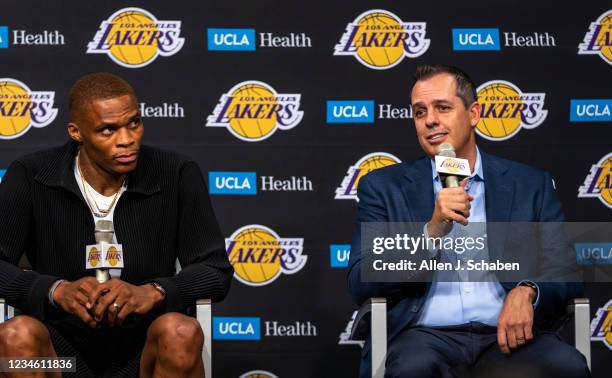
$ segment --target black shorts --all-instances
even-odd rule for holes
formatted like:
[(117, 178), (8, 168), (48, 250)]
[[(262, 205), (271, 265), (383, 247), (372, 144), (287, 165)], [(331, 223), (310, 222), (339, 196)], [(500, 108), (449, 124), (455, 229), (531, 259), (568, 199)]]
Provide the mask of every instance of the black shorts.
[(55, 310), (51, 310), (44, 322), (48, 328), (54, 348), (59, 357), (76, 357), (76, 373), (64, 373), (63, 377), (138, 377), (140, 359), (145, 342), (148, 329), (151, 323), (162, 314), (159, 310), (145, 315), (130, 315), (121, 326), (111, 327), (104, 325), (95, 329), (90, 327), (81, 321), (78, 317)]

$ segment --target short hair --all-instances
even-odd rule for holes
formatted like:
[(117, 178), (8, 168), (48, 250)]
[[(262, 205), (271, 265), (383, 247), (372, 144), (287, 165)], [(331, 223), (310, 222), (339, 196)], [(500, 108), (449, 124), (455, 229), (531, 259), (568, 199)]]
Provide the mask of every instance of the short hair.
[(96, 100), (107, 99), (118, 97), (125, 95), (131, 95), (136, 100), (135, 92), (132, 86), (126, 81), (117, 75), (105, 72), (98, 72), (85, 75), (78, 79), (71, 88), (69, 94), (69, 105), (70, 121), (75, 121), (82, 113), (85, 106)]
[(477, 101), (477, 95), (474, 82), (467, 73), (456, 67), (443, 65), (422, 65), (417, 67), (414, 77), (413, 88), (418, 81), (426, 80), (436, 75), (445, 73), (453, 76), (456, 84), (456, 94), (462, 101), (466, 109), (473, 103)]

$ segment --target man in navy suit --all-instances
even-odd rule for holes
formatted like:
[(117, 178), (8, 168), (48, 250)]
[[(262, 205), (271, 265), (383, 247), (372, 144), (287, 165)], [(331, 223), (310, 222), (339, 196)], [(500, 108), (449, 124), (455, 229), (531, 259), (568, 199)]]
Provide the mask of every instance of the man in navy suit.
[[(442, 237), (471, 222), (563, 222), (564, 217), (549, 174), (529, 166), (488, 155), (477, 148), (474, 129), (480, 118), (481, 106), (478, 102), (474, 84), (467, 74), (457, 68), (444, 66), (422, 66), (417, 69), (411, 95), (411, 101), (418, 140), (427, 157), (375, 170), (362, 178), (358, 188), (359, 203), (356, 228), (351, 251), (348, 279), (349, 289), (358, 306), (371, 297), (386, 297), (388, 301), (388, 351), (386, 365), (386, 377), (453, 377), (458, 375), (501, 376), (532, 376), (589, 377), (590, 373), (584, 358), (576, 349), (565, 343), (553, 332), (546, 332), (563, 312), (567, 301), (580, 295), (581, 285), (562, 282), (541, 282), (526, 280), (515, 282), (444, 282), (434, 279), (430, 282), (362, 282), (361, 275), (365, 262), (361, 251), (361, 223), (366, 222), (423, 222), (425, 237)], [(468, 159), (471, 175), (456, 188), (442, 188), (433, 160), (442, 142), (449, 142), (455, 149), (457, 158)], [(370, 375), (369, 347), (367, 343), (362, 353), (361, 377)], [(562, 274), (563, 266), (551, 266), (549, 270)], [(548, 241), (554, 244), (555, 235), (548, 235)]]

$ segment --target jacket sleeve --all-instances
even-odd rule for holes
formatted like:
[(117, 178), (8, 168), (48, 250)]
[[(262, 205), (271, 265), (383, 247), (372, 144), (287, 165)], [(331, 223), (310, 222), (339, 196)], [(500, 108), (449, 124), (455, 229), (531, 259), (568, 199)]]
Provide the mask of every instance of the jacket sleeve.
[(389, 217), (382, 196), (377, 192), (369, 177), (366, 175), (361, 178), (358, 188), (358, 198), (359, 198), (357, 215), (349, 260), (349, 267), (347, 279), (349, 291), (357, 305), (361, 306), (366, 300), (372, 297), (384, 297), (400, 295), (409, 285), (403, 282), (382, 283), (362, 282), (361, 275), (363, 258), (361, 249), (361, 226), (362, 222), (389, 222)]
[(195, 162), (188, 162), (181, 167), (179, 185), (179, 209), (178, 216), (177, 255), (182, 269), (176, 276), (151, 279), (161, 285), (166, 290), (166, 311), (180, 311), (195, 304), (197, 299), (210, 299), (214, 301), (220, 301), (224, 299), (229, 290), (233, 273), (233, 268), (229, 261), (225, 247), (225, 242), (214, 213), (206, 186), (199, 167)]
[(19, 161), (12, 163), (7, 171), (0, 186), (0, 217), (1, 221), (0, 230), (0, 297), (5, 298), (8, 304), (14, 306), (24, 313), (40, 319), (44, 319), (44, 311), (49, 288), (59, 277), (39, 274), (34, 271), (24, 271), (18, 267), (19, 260), (26, 251), (28, 242), (33, 237), (30, 233), (32, 222), (32, 202), (30, 186), (26, 169)]
[(577, 281), (581, 280), (578, 274), (575, 257), (564, 228), (563, 224), (565, 217), (562, 211), (560, 202), (553, 186), (552, 177), (546, 172), (543, 176), (542, 190), (537, 217), (538, 222), (541, 222), (540, 233), (540, 239), (541, 247), (538, 276), (542, 277), (542, 282), (535, 278), (535, 282), (538, 287), (539, 295), (535, 316), (539, 318), (536, 322), (546, 327), (554, 319), (564, 312), (566, 304), (573, 298), (578, 297), (582, 294), (583, 285)]

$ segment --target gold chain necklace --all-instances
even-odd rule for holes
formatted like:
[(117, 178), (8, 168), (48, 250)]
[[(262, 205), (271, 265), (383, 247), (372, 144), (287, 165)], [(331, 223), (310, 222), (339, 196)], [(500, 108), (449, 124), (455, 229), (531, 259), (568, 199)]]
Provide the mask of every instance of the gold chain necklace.
[[(81, 182), (85, 196), (86, 203), (94, 215), (99, 218), (103, 218), (107, 216), (113, 208), (118, 198), (124, 183), (125, 183), (125, 178), (119, 190), (116, 192), (110, 205), (107, 209), (101, 209), (96, 201), (94, 196), (89, 192), (88, 186), (85, 180), (84, 181), (84, 176), (80, 166), (80, 151), (77, 157), (77, 166), (79, 173)], [(93, 202), (97, 211), (93, 207), (91, 202)]]

